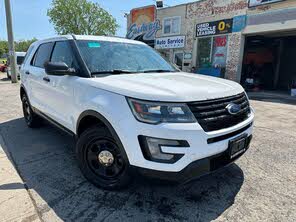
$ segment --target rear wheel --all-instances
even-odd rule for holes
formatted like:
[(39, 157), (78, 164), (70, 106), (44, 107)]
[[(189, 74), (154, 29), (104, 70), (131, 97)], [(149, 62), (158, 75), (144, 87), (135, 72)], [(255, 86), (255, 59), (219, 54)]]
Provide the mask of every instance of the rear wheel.
[(33, 128), (40, 126), (42, 120), (41, 119), (41, 118), (34, 113), (28, 99), (26, 94), (25, 93), (22, 97), (22, 103), (23, 113), (26, 123), (28, 127)]
[(112, 136), (109, 131), (106, 127), (99, 126), (95, 126), (85, 130), (79, 138), (77, 142), (76, 149), (77, 156), (80, 168), (85, 177), (96, 186), (106, 189), (113, 190), (122, 188), (129, 184), (131, 178), (129, 171), (129, 164), (125, 153)]

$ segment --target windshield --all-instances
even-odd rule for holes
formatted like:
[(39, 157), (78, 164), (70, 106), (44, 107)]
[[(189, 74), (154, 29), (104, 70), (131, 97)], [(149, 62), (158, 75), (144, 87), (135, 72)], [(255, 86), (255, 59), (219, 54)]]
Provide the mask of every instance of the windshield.
[(105, 72), (114, 73), (112, 74), (127, 73), (154, 72), (153, 71), (157, 72), (173, 72), (178, 71), (164, 59), (155, 51), (150, 47), (145, 45), (139, 44), (122, 43), (118, 42), (98, 41), (91, 41), (81, 40), (76, 42), (85, 62), (92, 74), (100, 74)]

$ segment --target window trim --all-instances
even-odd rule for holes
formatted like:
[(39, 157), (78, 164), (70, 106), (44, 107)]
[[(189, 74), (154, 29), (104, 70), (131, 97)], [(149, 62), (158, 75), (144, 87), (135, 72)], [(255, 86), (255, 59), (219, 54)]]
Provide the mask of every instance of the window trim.
[[(182, 17), (180, 16), (173, 16), (171, 17), (164, 17), (162, 23), (162, 30), (163, 36), (165, 36), (180, 35), (181, 33), (181, 23)], [(172, 32), (172, 23), (173, 19), (175, 19), (178, 18), (179, 20), (179, 32), (173, 33)], [(170, 33), (166, 33), (164, 32), (165, 28), (165, 22), (166, 20), (170, 20), (170, 24), (171, 28)]]
[(28, 61), (31, 61), (29, 60), (31, 55), (32, 55), (32, 52), (34, 55), (35, 51), (34, 53), (34, 47), (32, 44), (28, 49), (25, 56), (23, 64), (26, 65)]

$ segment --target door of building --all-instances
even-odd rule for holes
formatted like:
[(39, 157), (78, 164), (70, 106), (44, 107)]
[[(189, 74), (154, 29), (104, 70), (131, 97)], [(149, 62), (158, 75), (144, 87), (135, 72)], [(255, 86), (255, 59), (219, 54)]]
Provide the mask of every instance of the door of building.
[(175, 52), (174, 55), (174, 64), (176, 64), (181, 71), (183, 69), (184, 59), (184, 53), (182, 52)]

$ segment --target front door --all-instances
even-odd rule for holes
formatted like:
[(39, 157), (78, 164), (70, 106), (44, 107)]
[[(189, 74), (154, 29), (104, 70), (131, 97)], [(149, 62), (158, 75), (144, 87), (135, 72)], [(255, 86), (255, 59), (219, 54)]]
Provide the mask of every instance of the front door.
[[(71, 118), (74, 108), (74, 100), (73, 95), (74, 91), (73, 87), (75, 84), (75, 80), (80, 77), (66, 75), (62, 76), (46, 75), (49, 80), (46, 88), (48, 96), (47, 103), (51, 110), (50, 117), (61, 124), (65, 126), (69, 129), (71, 129), (73, 124)], [(72, 49), (68, 41), (59, 41), (55, 43), (54, 47), (50, 61), (53, 62), (63, 62), (67, 64), (69, 68), (77, 68)]]

